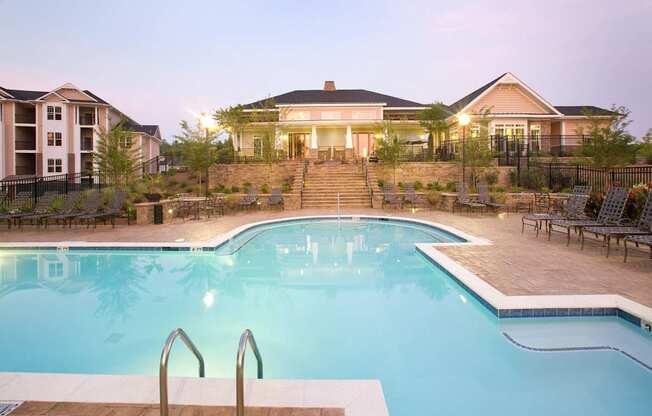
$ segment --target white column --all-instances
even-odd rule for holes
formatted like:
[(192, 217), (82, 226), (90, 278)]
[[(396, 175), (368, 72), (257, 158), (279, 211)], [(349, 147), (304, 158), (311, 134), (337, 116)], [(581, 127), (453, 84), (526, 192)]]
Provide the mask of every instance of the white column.
[(352, 131), (351, 127), (352, 126), (348, 125), (346, 131), (346, 142), (345, 146), (347, 149), (351, 149), (353, 148)]
[(311, 137), (311, 149), (317, 149), (318, 147), (318, 142), (317, 131), (316, 126), (312, 126)]
[(281, 149), (281, 133), (279, 129), (277, 128), (275, 128), (275, 149)]

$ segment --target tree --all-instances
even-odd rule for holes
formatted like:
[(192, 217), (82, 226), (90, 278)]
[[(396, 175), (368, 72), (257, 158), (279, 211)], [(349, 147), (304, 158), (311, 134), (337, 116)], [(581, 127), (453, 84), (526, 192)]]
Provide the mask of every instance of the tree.
[[(632, 121), (628, 119), (630, 112), (627, 108), (612, 106), (612, 113), (606, 121), (604, 117), (598, 117), (588, 110), (584, 110), (584, 115), (589, 118), (590, 125), (588, 133), (589, 138), (583, 144), (579, 152), (583, 156), (592, 157), (592, 162), (596, 167), (608, 169), (633, 163), (638, 146), (636, 145), (634, 137), (626, 130)], [(583, 130), (579, 130), (577, 134), (583, 134)]]
[(216, 132), (205, 129), (198, 124), (193, 128), (185, 120), (180, 123), (182, 131), (181, 135), (174, 137), (180, 142), (182, 156), (185, 164), (189, 169), (195, 173), (198, 179), (198, 184), (201, 185), (203, 173), (215, 162), (216, 156), (216, 147), (215, 143), (216, 137)]
[(419, 124), (425, 129), (428, 134), (428, 147), (427, 160), (434, 160), (434, 137), (440, 135), (448, 130), (450, 126), (446, 119), (452, 115), (452, 114), (444, 104), (437, 102), (430, 105), (427, 109), (423, 110), (419, 113)]
[[(241, 105), (237, 105), (220, 109), (215, 112), (214, 117), (220, 127), (228, 133), (228, 138), (226, 144), (230, 143), (232, 152), (236, 149), (234, 147), (237, 143), (238, 149), (244, 128), (250, 123)], [(220, 154), (226, 157), (226, 152), (224, 148), (224, 150), (220, 149)]]
[(466, 132), (466, 136), (464, 142), (463, 151), (465, 164), (470, 170), (471, 184), (476, 185), (482, 171), (492, 163), (492, 156), (490, 148), (489, 126), (490, 122), (490, 109), (483, 109), (474, 122), (470, 130)]
[(642, 137), (638, 152), (641, 156), (648, 164), (652, 164), (652, 129), (649, 129), (646, 134)]
[(104, 175), (115, 186), (120, 188), (128, 184), (133, 176), (141, 156), (140, 149), (134, 146), (133, 139), (134, 132), (123, 128), (124, 122), (120, 122), (108, 131), (101, 127), (98, 134), (99, 138), (97, 144), (96, 150), (93, 154), (95, 165), (100, 175)]
[(382, 138), (377, 139), (376, 154), (381, 161), (391, 167), (393, 171), (393, 181), (396, 186), (396, 171), (401, 163), (401, 151), (402, 147), (399, 140), (398, 136), (395, 131), (392, 123), (388, 120), (381, 125), (382, 133)]

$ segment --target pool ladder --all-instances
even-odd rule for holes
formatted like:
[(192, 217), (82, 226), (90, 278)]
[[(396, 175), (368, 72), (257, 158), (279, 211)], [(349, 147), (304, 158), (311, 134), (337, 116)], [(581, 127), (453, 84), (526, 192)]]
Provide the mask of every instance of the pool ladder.
[[(168, 365), (170, 352), (176, 338), (180, 337), (188, 349), (194, 354), (198, 361), (199, 365), (199, 378), (205, 378), (205, 366), (203, 357), (197, 348), (182, 328), (178, 328), (171, 332), (166, 341), (162, 351), (160, 363), (159, 376), (160, 400), (160, 416), (169, 416), (168, 391)], [(263, 379), (263, 362), (252, 332), (247, 328), (241, 335), (237, 354), (236, 367), (236, 416), (244, 416), (244, 362), (247, 344), (251, 346), (257, 361), (257, 379)]]

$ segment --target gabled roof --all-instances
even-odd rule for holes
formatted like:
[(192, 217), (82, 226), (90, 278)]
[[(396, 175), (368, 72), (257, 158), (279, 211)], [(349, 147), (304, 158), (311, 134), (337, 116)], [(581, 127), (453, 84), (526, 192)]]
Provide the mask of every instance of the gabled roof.
[(554, 106), (558, 111), (567, 116), (584, 116), (586, 111), (592, 115), (597, 116), (612, 116), (617, 115), (617, 113), (606, 109), (594, 106)]
[(460, 111), (478, 97), (484, 92), (497, 83), (501, 78), (507, 74), (506, 72), (495, 79), (484, 85), (462, 98), (452, 104), (448, 106), (454, 113)]
[(316, 90), (296, 90), (266, 99), (257, 101), (243, 106), (246, 109), (259, 108), (265, 105), (269, 99), (273, 101), (275, 105), (328, 104), (376, 104), (383, 103), (388, 107), (427, 107), (423, 104), (363, 89), (339, 89), (334, 91)]
[(136, 132), (143, 133), (153, 137), (159, 138), (160, 134), (159, 133), (159, 125), (142, 125), (130, 119), (125, 119), (123, 126), (125, 129), (130, 130)]
[(0, 97), (13, 98), (11, 94), (6, 90), (4, 88), (0, 87)]
[(35, 100), (47, 93), (43, 91), (21, 90), (11, 89), (3, 89), (7, 92), (14, 98), (18, 100), (24, 101), (28, 101)]
[(449, 106), (455, 113), (460, 112), (471, 106), (474, 102), (482, 97), (495, 87), (496, 85), (504, 83), (509, 84), (516, 84), (521, 87), (537, 100), (553, 114), (561, 116), (563, 114), (553, 106), (546, 100), (511, 73), (507, 72), (476, 90)]

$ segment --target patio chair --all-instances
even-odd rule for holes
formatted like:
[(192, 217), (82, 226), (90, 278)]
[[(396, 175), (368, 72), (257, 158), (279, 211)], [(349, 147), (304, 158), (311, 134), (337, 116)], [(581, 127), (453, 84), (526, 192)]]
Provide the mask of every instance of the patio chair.
[(475, 209), (479, 209), (483, 212), (486, 207), (486, 205), (478, 202), (472, 198), (468, 195), (466, 187), (464, 183), (461, 182), (457, 184), (457, 190), (458, 194), (456, 200), (453, 205), (453, 213), (456, 206), (462, 208), (466, 207), (469, 213), (470, 212)]
[(204, 204), (203, 210), (206, 214), (209, 219), (212, 213), (213, 214), (217, 212), (221, 215), (224, 215), (225, 203), (225, 195), (222, 193), (216, 193), (218, 194), (213, 194), (211, 198), (207, 200), (205, 206)]
[(268, 203), (269, 207), (277, 206), (281, 208), (283, 211), (284, 207), (284, 202), (281, 190), (280, 188), (273, 188), (271, 191), (271, 195), (268, 199)]
[(257, 195), (257, 191), (253, 190), (250, 190), (238, 203), (239, 207), (245, 209), (247, 209), (251, 208), (256, 205), (258, 200)]
[(63, 219), (64, 227), (67, 221), (75, 216), (77, 211), (77, 206), (82, 196), (81, 192), (74, 191), (76, 192), (71, 192), (66, 195), (62, 205), (56, 212), (45, 215), (41, 218), (41, 222), (45, 224), (43, 225), (47, 228), (49, 224), (50, 220), (54, 220), (58, 225)]
[(31, 212), (23, 214), (17, 218), (18, 222), (19, 228), (22, 227), (23, 223), (29, 221), (30, 224), (40, 226), (43, 218), (51, 213), (51, 206), (55, 199), (59, 196), (58, 192), (46, 192), (39, 198), (36, 204)]
[(82, 207), (79, 211), (68, 216), (69, 226), (71, 227), (74, 220), (79, 219), (90, 214), (94, 214), (99, 213), (103, 204), (103, 197), (102, 193), (98, 192), (91, 192), (82, 203)]
[(25, 214), (25, 209), (31, 204), (32, 198), (32, 192), (19, 192), (14, 199), (9, 202), (6, 206), (6, 211), (0, 215), (0, 221), (7, 221), (7, 228), (10, 229), (15, 220), (21, 216)]
[(405, 193), (403, 197), (403, 204), (410, 204), (411, 208), (414, 208), (419, 202), (418, 196), (415, 191), (414, 185), (412, 184), (406, 184), (405, 191)]
[(592, 187), (576, 186), (569, 198), (561, 213), (533, 213), (527, 214), (522, 217), (522, 234), (526, 226), (534, 228), (538, 237), (540, 230), (545, 228), (547, 234), (549, 230), (549, 222), (553, 220), (576, 219), (583, 219), (584, 215), (584, 211), (589, 198), (589, 193)]
[[(624, 262), (626, 262), (628, 258), (628, 247), (627, 243), (630, 242), (634, 243), (637, 248), (641, 245), (647, 245), (650, 249), (650, 259), (652, 259), (652, 234), (648, 234), (646, 235), (634, 235), (625, 237), (623, 241), (624, 247)], [(652, 224), (651, 225), (652, 228)]]
[(610, 253), (610, 246), (611, 238), (615, 238), (618, 246), (620, 239), (621, 239), (627, 236), (644, 235), (652, 234), (652, 193), (650, 191), (642, 212), (636, 224), (631, 226), (599, 227), (587, 227), (582, 229), (580, 234), (581, 238), (581, 246), (583, 250), (585, 236), (587, 233), (595, 236), (596, 238), (603, 237), (603, 246), (607, 246), (606, 255), (608, 257)]
[(97, 210), (95, 213), (91, 212), (78, 216), (77, 219), (81, 221), (86, 221), (87, 227), (89, 226), (91, 220), (93, 220), (95, 228), (99, 220), (102, 220), (105, 225), (107, 220), (110, 220), (113, 228), (115, 228), (115, 218), (121, 214), (126, 198), (126, 193), (122, 191), (114, 191), (111, 200), (106, 209), (99, 212)]
[[(570, 245), (570, 233), (572, 229), (581, 233), (583, 228), (595, 226), (619, 226), (623, 225), (621, 219), (628, 196), (628, 189), (620, 187), (611, 187), (604, 200), (601, 208), (596, 219), (579, 219), (557, 220), (550, 221), (548, 226), (549, 234), (548, 238), (550, 239), (552, 233), (557, 232), (562, 233), (567, 235), (567, 245)], [(561, 228), (563, 231), (556, 230), (555, 227)]]
[(551, 201), (550, 194), (545, 192), (534, 192), (534, 201), (531, 210), (535, 213), (549, 213), (551, 209)]
[(513, 196), (512, 207), (515, 213), (519, 213), (522, 210), (529, 213), (532, 211), (532, 201), (529, 195), (524, 193), (519, 193)]
[(402, 199), (396, 194), (394, 186), (390, 184), (386, 183), (383, 186), (383, 196), (382, 207), (383, 209), (386, 205), (398, 207), (399, 209), (402, 208)]
[(496, 211), (500, 209), (507, 209), (509, 205), (495, 202), (492, 202), (489, 194), (488, 185), (485, 183), (480, 183), (478, 187), (479, 193), (478, 202)]

